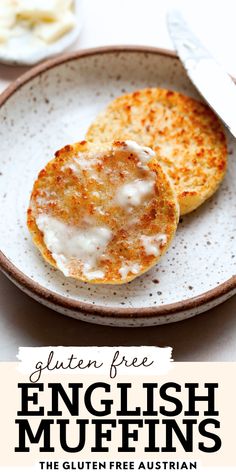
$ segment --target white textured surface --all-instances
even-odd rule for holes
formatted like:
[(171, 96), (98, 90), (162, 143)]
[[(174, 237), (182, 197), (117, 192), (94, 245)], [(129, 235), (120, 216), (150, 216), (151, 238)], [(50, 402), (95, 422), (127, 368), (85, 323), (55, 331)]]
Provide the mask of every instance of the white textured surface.
[[(13, 359), (19, 345), (63, 344), (71, 345), (76, 344), (148, 344), (171, 345), (175, 348), (173, 355), (176, 360), (236, 360), (235, 338), (236, 334), (236, 321), (234, 315), (236, 308), (235, 298), (199, 317), (181, 323), (155, 328), (143, 328), (139, 330), (116, 329), (92, 326), (62, 317), (39, 305), (22, 294), (1, 275), (1, 286), (0, 309), (3, 315), (1, 319), (0, 330), (0, 359)], [(122, 0), (111, 2), (103, 0), (86, 0), (85, 4), (87, 16), (78, 47), (84, 47), (120, 43), (144, 44), (163, 47), (170, 47), (171, 45), (164, 21), (164, 11), (168, 2), (147, 0), (144, 7), (144, 2), (130, 0), (126, 1)], [(236, 5), (229, 1), (219, 2), (215, 6), (214, 18), (211, 22), (210, 29), (213, 35), (209, 35), (208, 14), (202, 16), (201, 5), (192, 7), (192, 21), (195, 17), (195, 30), (213, 51), (218, 52), (218, 57), (222, 59), (230, 72), (236, 72), (236, 61), (233, 54), (233, 46), (235, 42), (233, 35), (233, 10)], [(3, 66), (0, 69), (1, 84), (2, 88), (13, 78), (20, 74), (21, 69), (9, 69)], [(224, 33), (219, 38), (218, 31), (219, 21), (226, 25)], [(205, 11), (210, 9), (210, 2), (204, 2)], [(135, 22), (130, 21), (131, 15), (135, 15)], [(102, 18), (105, 26), (101, 29), (101, 22)], [(151, 10), (155, 8), (155, 15)], [(198, 12), (194, 11), (199, 8)]]

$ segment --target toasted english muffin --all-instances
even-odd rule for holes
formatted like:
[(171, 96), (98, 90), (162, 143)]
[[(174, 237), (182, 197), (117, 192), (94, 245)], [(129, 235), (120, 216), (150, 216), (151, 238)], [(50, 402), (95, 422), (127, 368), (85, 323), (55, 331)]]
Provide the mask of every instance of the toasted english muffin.
[(178, 198), (181, 214), (186, 214), (197, 208), (216, 191), (225, 174), (227, 159), (227, 152), (226, 139), (220, 121), (207, 105), (177, 92), (156, 88), (150, 88), (137, 91), (117, 98), (110, 103), (104, 112), (100, 113), (87, 132), (86, 139), (91, 142), (104, 142), (116, 139), (131, 139), (142, 145), (151, 147), (156, 152), (158, 159), (165, 169), (173, 182)]
[(179, 208), (176, 196), (169, 178), (158, 162), (154, 153), (151, 149), (139, 146), (134, 141), (116, 142), (99, 146), (84, 141), (63, 148), (55, 154), (55, 158), (41, 171), (34, 185), (28, 210), (27, 223), (35, 244), (48, 262), (68, 276), (92, 283), (119, 284), (127, 282), (142, 274), (155, 264), (167, 249), (175, 233), (179, 216)]

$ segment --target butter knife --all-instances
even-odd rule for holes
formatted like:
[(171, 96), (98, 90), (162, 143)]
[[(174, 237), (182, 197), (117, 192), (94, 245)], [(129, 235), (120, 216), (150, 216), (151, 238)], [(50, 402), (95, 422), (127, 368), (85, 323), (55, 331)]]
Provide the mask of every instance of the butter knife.
[(175, 9), (168, 11), (167, 20), (168, 28), (176, 50), (186, 70), (189, 77), (198, 90), (210, 106), (222, 120), (229, 129), (233, 136), (236, 137), (236, 85), (230, 77), (201, 43), (190, 30), (180, 11)]

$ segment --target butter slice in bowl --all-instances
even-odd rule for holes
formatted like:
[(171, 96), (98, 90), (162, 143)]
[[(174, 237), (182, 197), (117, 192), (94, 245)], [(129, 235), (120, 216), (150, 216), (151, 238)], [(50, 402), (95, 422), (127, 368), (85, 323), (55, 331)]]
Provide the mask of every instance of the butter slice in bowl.
[(26, 0), (13, 0), (16, 6), (16, 10), (19, 17), (26, 20), (33, 22), (44, 21), (56, 21), (65, 11), (72, 10), (73, 4), (72, 0)]
[(30, 65), (61, 52), (72, 44), (77, 38), (81, 29), (83, 12), (82, 11), (81, 0), (1, 0), (0, 5), (0, 61), (8, 63)]
[(155, 154), (150, 148), (142, 147), (132, 141), (116, 142), (98, 146), (84, 141), (66, 147), (57, 152), (54, 157), (40, 173), (34, 185), (28, 211), (28, 226), (34, 242), (47, 262), (62, 271), (64, 275), (92, 283), (117, 284), (125, 283), (144, 273), (157, 262), (167, 249), (175, 233), (179, 216), (179, 209), (176, 196), (168, 177), (157, 161)]

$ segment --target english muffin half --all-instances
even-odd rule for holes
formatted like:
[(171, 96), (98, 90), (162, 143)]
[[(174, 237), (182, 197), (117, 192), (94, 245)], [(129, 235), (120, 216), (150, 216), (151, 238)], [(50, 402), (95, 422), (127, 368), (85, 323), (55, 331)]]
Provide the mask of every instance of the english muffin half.
[(150, 149), (139, 145), (132, 141), (116, 142), (99, 146), (84, 141), (63, 148), (55, 154), (55, 158), (41, 171), (34, 185), (31, 197), (27, 221), (34, 242), (48, 263), (61, 270), (64, 274), (90, 283), (119, 284), (127, 282), (142, 274), (155, 264), (166, 251), (175, 233), (179, 216), (179, 208), (175, 192), (169, 178), (158, 162), (155, 153)]
[(160, 162), (164, 167), (173, 182), (178, 198), (181, 214), (189, 213), (198, 207), (216, 191), (224, 176), (227, 162), (227, 152), (226, 139), (220, 121), (207, 105), (177, 92), (158, 88), (147, 88), (117, 98), (109, 104), (107, 108), (95, 120), (87, 132), (86, 139), (91, 142), (104, 142), (116, 139), (131, 139), (142, 145), (151, 147), (156, 153)]

